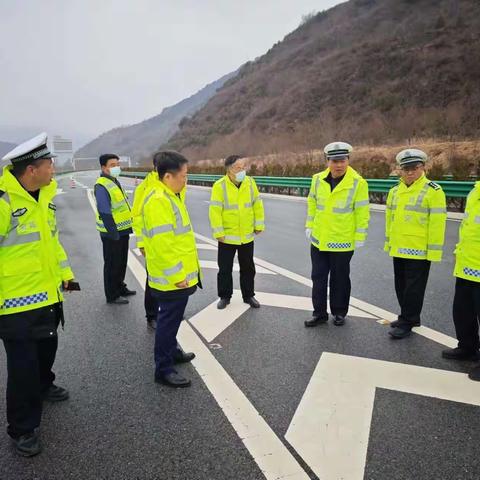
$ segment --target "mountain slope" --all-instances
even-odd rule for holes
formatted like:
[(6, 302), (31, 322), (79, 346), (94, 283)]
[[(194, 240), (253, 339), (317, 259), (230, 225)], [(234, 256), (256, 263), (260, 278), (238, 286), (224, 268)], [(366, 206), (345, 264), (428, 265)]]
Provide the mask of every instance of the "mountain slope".
[(193, 114), (207, 102), (226, 81), (234, 76), (237, 72), (232, 72), (205, 87), (195, 94), (170, 107), (165, 108), (160, 114), (137, 124), (116, 128), (101, 135), (81, 148), (75, 153), (75, 157), (95, 157), (106, 152), (112, 152), (122, 155), (128, 155), (138, 160), (149, 155), (156, 150), (176, 132), (182, 119)]
[(239, 74), (233, 78), (173, 136), (166, 147), (178, 149), (195, 159), (222, 157), (234, 151), (248, 155), (269, 153), (287, 150), (318, 148), (335, 138), (343, 138), (354, 143), (385, 143), (419, 137), (477, 136), (480, 129), (480, 61), (480, 2), (476, 0), (352, 0), (318, 14), (278, 43), (263, 56), (241, 68)]

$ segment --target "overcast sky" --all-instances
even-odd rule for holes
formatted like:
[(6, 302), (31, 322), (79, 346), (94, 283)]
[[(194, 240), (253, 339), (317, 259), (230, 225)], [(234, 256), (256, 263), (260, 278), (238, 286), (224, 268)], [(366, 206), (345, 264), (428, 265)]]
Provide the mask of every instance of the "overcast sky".
[(334, 0), (123, 0), (0, 0), (0, 140), (18, 142), (24, 137), (42, 130), (74, 139), (75, 148), (111, 128), (140, 121), (189, 96), (207, 84), (267, 51), (272, 45), (298, 26), (304, 14), (329, 8), (341, 1)]

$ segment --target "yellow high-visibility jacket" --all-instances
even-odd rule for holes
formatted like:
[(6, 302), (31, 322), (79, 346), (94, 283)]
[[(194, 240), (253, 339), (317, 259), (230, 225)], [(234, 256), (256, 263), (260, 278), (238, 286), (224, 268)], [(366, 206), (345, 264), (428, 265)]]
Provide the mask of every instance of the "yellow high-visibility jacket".
[(344, 177), (332, 192), (330, 185), (326, 180), (331, 169), (327, 169), (313, 176), (308, 199), (308, 210), (306, 224), (306, 228), (312, 230), (311, 243), (322, 251), (352, 251), (357, 247), (362, 246), (366, 240), (370, 216), (369, 211), (369, 203), (368, 184), (353, 168), (348, 167)]
[(10, 171), (12, 166), (5, 166), (0, 181), (0, 316), (36, 309), (62, 301), (63, 297), (60, 289), (62, 281), (70, 280), (74, 278), (65, 252), (59, 240), (56, 219), (56, 207), (53, 201), (58, 187), (54, 180), (47, 186), (41, 188), (37, 202), (20, 184)]
[(154, 184), (159, 181), (158, 172), (154, 171), (148, 173), (142, 182), (135, 188), (134, 199), (132, 208), (133, 228), (136, 238), (136, 244), (138, 248), (143, 248), (144, 245), (143, 240), (143, 231), (144, 227), (143, 216), (143, 206), (149, 194), (151, 195)]
[[(110, 196), (111, 204), (112, 216), (118, 231), (126, 230), (132, 227), (132, 212), (127, 198), (122, 189), (111, 179), (101, 176), (97, 180), (95, 185), (101, 185), (105, 187)], [(96, 227), (99, 232), (107, 232), (106, 226), (105, 227), (97, 209), (96, 217)]]
[(189, 288), (199, 283), (201, 275), (194, 234), (187, 209), (184, 200), (184, 190), (180, 196), (175, 195), (166, 185), (159, 181), (153, 187), (152, 193), (145, 202), (143, 210), (144, 224), (144, 230), (143, 234), (145, 253), (147, 260), (148, 282), (151, 287), (161, 291), (179, 290), (176, 284), (188, 279)]
[(401, 180), (398, 185), (390, 189), (387, 199), (386, 210), (386, 229), (384, 250), (394, 257), (427, 260), (441, 262), (444, 241), (446, 218), (446, 197), (440, 186), (423, 175), (409, 187)]
[(246, 176), (238, 187), (225, 175), (214, 184), (212, 189), (209, 212), (210, 225), (215, 239), (225, 237), (224, 243), (237, 245), (249, 243), (254, 241), (254, 231), (263, 231), (265, 228), (265, 220), (263, 204), (262, 200), (255, 182), (252, 177)]
[(476, 182), (474, 188), (470, 193), (467, 199), (465, 215), (459, 230), (459, 241), (455, 248), (456, 259), (454, 271), (454, 276), (476, 282), (480, 282), (480, 182)]

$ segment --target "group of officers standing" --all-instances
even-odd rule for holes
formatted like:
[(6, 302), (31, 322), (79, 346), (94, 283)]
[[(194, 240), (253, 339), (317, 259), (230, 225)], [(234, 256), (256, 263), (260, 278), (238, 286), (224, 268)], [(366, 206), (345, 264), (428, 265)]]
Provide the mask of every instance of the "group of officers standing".
[[(7, 430), (20, 456), (32, 456), (41, 452), (38, 430), (43, 402), (68, 400), (68, 391), (55, 385), (52, 369), (57, 349), (57, 327), (63, 322), (62, 291), (79, 289), (59, 239), (53, 199), (56, 193), (52, 155), (47, 146), (47, 136), (43, 133), (12, 150), (3, 159), (11, 162), (0, 177), (0, 333), (7, 355)], [(132, 208), (118, 178), (121, 172), (117, 154), (100, 155), (101, 174), (95, 185), (96, 225), (102, 241), (104, 261), (104, 289), (107, 303), (117, 305), (130, 303), (127, 297), (137, 294), (125, 284), (130, 233), (135, 232), (138, 247), (144, 256), (147, 273), (145, 308), (148, 326), (155, 328), (155, 381), (173, 387), (188, 387), (191, 383), (176, 370), (176, 364), (190, 362), (196, 355), (182, 351), (176, 338), (189, 298), (203, 283), (194, 234), (185, 201), (188, 160), (176, 151), (160, 151), (153, 156), (153, 170), (137, 188)], [(308, 201), (306, 232), (311, 251), (313, 317), (305, 321), (306, 328), (328, 322), (327, 292), (330, 287), (329, 302), (334, 325), (341, 326), (346, 322), (350, 297), (350, 262), (355, 249), (363, 246), (367, 238), (369, 219), (368, 183), (349, 164), (352, 147), (345, 142), (334, 142), (325, 147), (326, 169), (313, 176)], [(385, 251), (393, 257), (395, 286), (401, 313), (389, 333), (393, 339), (405, 338), (418, 326), (431, 262), (441, 261), (446, 221), (446, 201), (441, 187), (425, 177), (426, 153), (416, 149), (407, 149), (398, 154), (397, 161), (401, 174), (400, 182), (390, 190), (387, 198)], [(212, 187), (209, 216), (213, 237), (218, 240), (218, 309), (228, 308), (233, 291), (232, 273), (234, 257), (238, 254), (243, 301), (253, 308), (261, 308), (254, 291), (254, 238), (265, 229), (264, 207), (254, 179), (248, 176), (245, 160), (235, 154), (225, 160), (226, 174)], [(480, 181), (469, 195), (456, 249), (456, 281), (453, 314), (459, 347), (443, 351), (444, 358), (460, 360), (479, 360), (480, 267)], [(474, 380), (480, 380), (480, 366), (468, 374)]]

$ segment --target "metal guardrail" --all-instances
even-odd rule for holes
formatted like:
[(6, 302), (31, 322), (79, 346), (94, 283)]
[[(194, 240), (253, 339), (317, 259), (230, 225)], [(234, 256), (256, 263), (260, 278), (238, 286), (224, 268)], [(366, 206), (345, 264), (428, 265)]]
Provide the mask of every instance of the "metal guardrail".
[[(311, 177), (277, 177), (253, 176), (261, 191), (275, 190), (288, 194), (296, 194), (307, 197), (311, 182)], [(461, 199), (465, 199), (474, 186), (475, 181), (457, 181), (443, 180), (441, 181), (436, 181), (443, 189), (447, 197)], [(367, 179), (370, 193), (381, 195), (386, 195), (391, 188), (398, 183), (398, 179), (393, 178), (387, 179)], [(188, 174), (188, 183), (209, 186), (222, 177), (222, 175), (196, 174)], [(130, 172), (122, 172), (122, 176), (141, 178), (145, 177), (148, 172)]]

